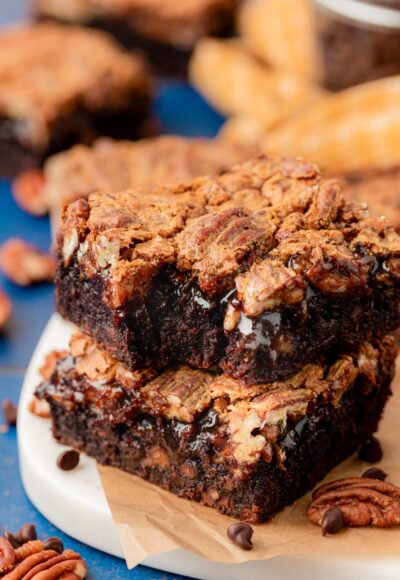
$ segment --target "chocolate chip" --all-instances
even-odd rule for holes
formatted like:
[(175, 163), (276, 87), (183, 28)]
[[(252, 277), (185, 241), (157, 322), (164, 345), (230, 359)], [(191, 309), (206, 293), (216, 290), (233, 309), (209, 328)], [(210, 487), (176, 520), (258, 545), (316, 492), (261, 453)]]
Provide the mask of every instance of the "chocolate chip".
[(17, 406), (11, 400), (7, 399), (3, 401), (2, 406), (4, 418), (8, 426), (15, 426), (17, 422)]
[(73, 449), (62, 452), (57, 459), (57, 463), (58, 467), (62, 470), (67, 471), (74, 469), (78, 465), (80, 457), (79, 453), (76, 450)]
[(44, 550), (53, 550), (60, 554), (64, 551), (64, 547), (63, 543), (60, 538), (56, 537), (51, 537), (44, 541), (43, 544)]
[(229, 526), (227, 530), (227, 534), (230, 540), (239, 547), (244, 550), (252, 550), (253, 546), (251, 539), (253, 535), (253, 528), (249, 524), (245, 523), (237, 523)]
[(34, 525), (29, 523), (25, 523), (20, 529), (17, 533), (16, 536), (17, 540), (22, 544), (27, 543), (25, 542), (36, 540), (37, 536), (36, 529)]
[(377, 438), (373, 437), (366, 440), (359, 450), (359, 459), (360, 459), (369, 463), (377, 463), (382, 459), (383, 455), (381, 445)]
[(6, 531), (3, 534), (4, 538), (8, 540), (15, 550), (21, 546), (21, 544), (20, 542), (15, 535), (10, 532)]
[(322, 531), (322, 535), (325, 536), (328, 534), (335, 534), (341, 530), (345, 525), (344, 516), (342, 511), (338, 507), (334, 507), (327, 510), (323, 516), (321, 525)]
[(362, 475), (363, 478), (369, 478), (384, 481), (387, 477), (387, 473), (386, 473), (382, 470), (376, 467), (372, 467), (365, 471)]

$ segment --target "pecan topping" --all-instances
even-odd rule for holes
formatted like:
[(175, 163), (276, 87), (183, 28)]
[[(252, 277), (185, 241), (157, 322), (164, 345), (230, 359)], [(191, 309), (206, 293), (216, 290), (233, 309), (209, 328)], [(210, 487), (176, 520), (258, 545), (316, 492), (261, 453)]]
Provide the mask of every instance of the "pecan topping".
[(67, 351), (55, 351), (57, 350), (51, 352), (46, 355), (42, 365), (39, 369), (39, 372), (42, 378), (46, 380), (50, 379), (53, 373), (56, 369), (57, 364), (58, 360), (62, 359), (66, 357), (68, 353)]
[(313, 524), (321, 525), (326, 512), (335, 507), (339, 508), (343, 514), (345, 524), (352, 527), (363, 526), (389, 527), (400, 524), (400, 488), (395, 485), (380, 480), (360, 477), (349, 477), (328, 483), (316, 489), (313, 494), (313, 500), (307, 511), (308, 518)]
[(51, 412), (49, 403), (45, 400), (41, 400), (34, 396), (29, 403), (28, 408), (31, 413), (41, 418), (50, 418)]
[(45, 182), (43, 174), (41, 170), (33, 169), (28, 169), (21, 173), (14, 181), (12, 185), (12, 191), (14, 199), (21, 209), (34, 216), (42, 216), (47, 214), (49, 209), (48, 200), (46, 199), (44, 186)]

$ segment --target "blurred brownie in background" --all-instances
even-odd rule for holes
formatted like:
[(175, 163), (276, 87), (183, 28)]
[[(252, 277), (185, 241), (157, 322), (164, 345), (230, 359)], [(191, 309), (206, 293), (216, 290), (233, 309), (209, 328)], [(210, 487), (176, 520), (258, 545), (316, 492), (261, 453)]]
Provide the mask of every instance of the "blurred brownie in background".
[(84, 197), (97, 190), (114, 192), (138, 188), (157, 188), (165, 185), (191, 181), (193, 178), (206, 175), (218, 175), (226, 171), (232, 166), (248, 159), (255, 153), (255, 149), (249, 146), (234, 145), (218, 140), (196, 138), (192, 139), (177, 136), (168, 135), (131, 142), (100, 139), (92, 147), (77, 145), (71, 149), (53, 156), (46, 161), (43, 172), (43, 193), (49, 208), (56, 209), (66, 203)]
[(185, 75), (190, 54), (197, 40), (204, 35), (223, 36), (232, 33), (237, 0), (117, 0), (33, 0), (35, 12), (38, 18), (51, 18), (59, 21), (94, 27), (109, 31), (126, 47), (140, 47), (147, 53), (156, 70), (161, 74)]
[(9, 28), (0, 34), (0, 174), (6, 176), (14, 175), (24, 169), (39, 166), (47, 156), (69, 147), (78, 142), (90, 143), (101, 134), (118, 138), (135, 138), (141, 135), (149, 118), (151, 89), (150, 78), (142, 58), (122, 51), (109, 36), (101, 32), (72, 27), (65, 27), (52, 23), (43, 23)]
[(376, 168), (372, 169), (368, 168), (346, 173), (341, 176), (343, 191), (346, 196), (360, 202), (366, 202), (373, 214), (379, 216), (384, 215), (391, 221), (397, 232), (400, 232), (400, 166), (393, 166), (386, 168)]

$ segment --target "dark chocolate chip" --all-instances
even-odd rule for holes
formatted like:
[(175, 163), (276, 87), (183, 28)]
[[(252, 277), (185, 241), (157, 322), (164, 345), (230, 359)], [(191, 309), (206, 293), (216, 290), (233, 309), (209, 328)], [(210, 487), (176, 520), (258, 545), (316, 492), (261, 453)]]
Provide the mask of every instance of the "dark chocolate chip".
[(7, 539), (13, 547), (15, 549), (19, 548), (21, 545), (21, 543), (14, 534), (10, 533), (12, 532), (5, 531), (3, 535), (5, 539)]
[(327, 510), (323, 516), (321, 525), (322, 531), (322, 535), (325, 536), (328, 534), (335, 534), (341, 530), (345, 526), (345, 522), (343, 512), (338, 507), (334, 507)]
[(29, 523), (25, 523), (20, 529), (17, 533), (16, 536), (17, 540), (22, 544), (27, 543), (25, 542), (36, 540), (37, 536), (36, 529), (34, 525)]
[(73, 449), (62, 452), (57, 459), (57, 463), (58, 467), (62, 470), (67, 471), (74, 469), (78, 465), (80, 457), (79, 453), (76, 450)]
[(369, 478), (384, 481), (387, 477), (387, 473), (386, 473), (382, 470), (376, 467), (373, 467), (368, 469), (362, 474), (363, 479), (364, 478)]
[(227, 530), (227, 534), (230, 540), (239, 547), (244, 550), (252, 550), (253, 546), (251, 539), (253, 535), (253, 528), (249, 524), (245, 523), (237, 523), (229, 526)]
[(64, 547), (63, 543), (60, 538), (56, 537), (51, 537), (44, 541), (43, 544), (44, 550), (53, 550), (60, 554), (64, 551)]
[(15, 426), (17, 422), (17, 406), (11, 400), (7, 399), (3, 401), (2, 406), (4, 418), (8, 426)]
[(359, 459), (360, 459), (369, 463), (377, 463), (382, 459), (383, 455), (381, 445), (377, 438), (373, 437), (366, 440), (359, 450)]

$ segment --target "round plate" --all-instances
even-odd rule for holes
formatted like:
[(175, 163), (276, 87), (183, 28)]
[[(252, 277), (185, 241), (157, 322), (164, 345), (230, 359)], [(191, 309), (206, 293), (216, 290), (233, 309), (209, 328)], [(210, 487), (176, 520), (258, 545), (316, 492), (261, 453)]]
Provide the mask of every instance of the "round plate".
[[(55, 349), (60, 350), (67, 348), (69, 338), (74, 327), (64, 321), (57, 315), (53, 314), (36, 348), (27, 371), (20, 399), (18, 429), (19, 451), (21, 474), (25, 489), (31, 501), (44, 516), (64, 532), (84, 543), (113, 555), (123, 558), (123, 551), (102, 488), (95, 461), (82, 455), (79, 467), (70, 472), (61, 471), (56, 465), (57, 456), (65, 448), (54, 441), (51, 434), (49, 421), (32, 415), (27, 409), (35, 388), (40, 381), (39, 369), (46, 354)], [(323, 558), (279, 557), (266, 561), (260, 561), (234, 565), (218, 564), (204, 560), (184, 550), (177, 551), (150, 558), (143, 563), (154, 568), (207, 580), (239, 580), (243, 578), (285, 580), (294, 577), (298, 580), (338, 580), (353, 580), (356, 573), (365, 580), (375, 580), (379, 577), (388, 580), (398, 580), (400, 576), (400, 562), (336, 558)]]

